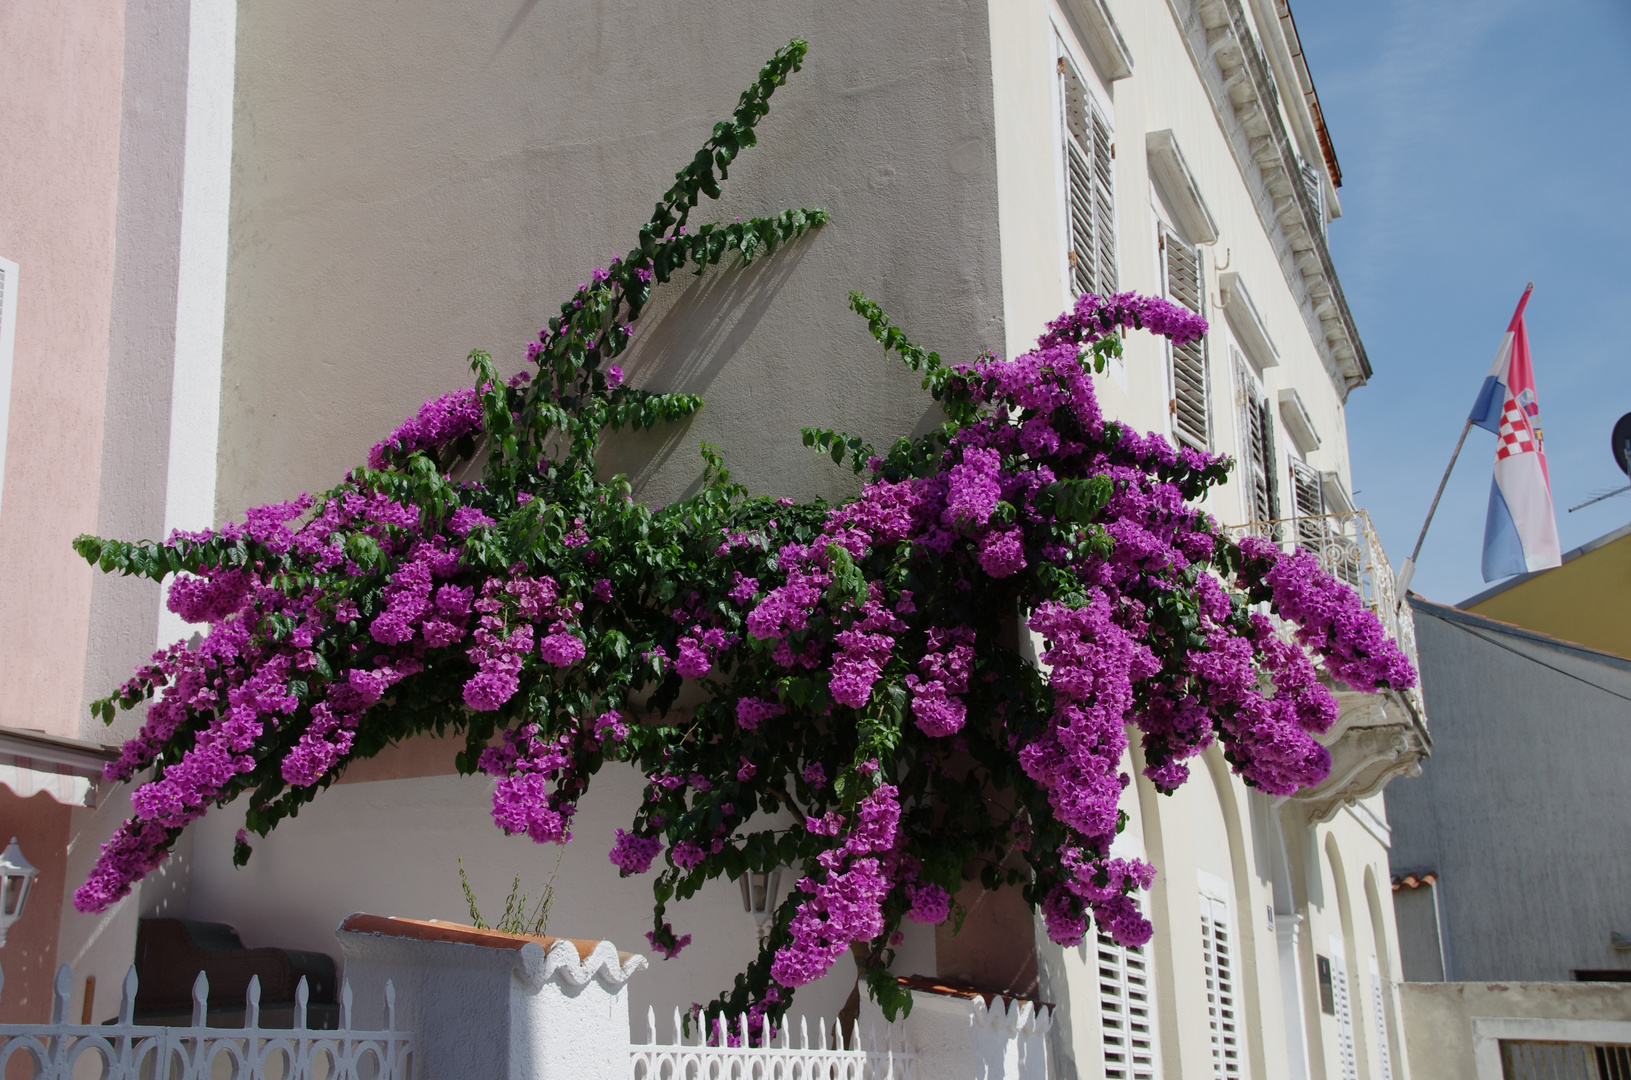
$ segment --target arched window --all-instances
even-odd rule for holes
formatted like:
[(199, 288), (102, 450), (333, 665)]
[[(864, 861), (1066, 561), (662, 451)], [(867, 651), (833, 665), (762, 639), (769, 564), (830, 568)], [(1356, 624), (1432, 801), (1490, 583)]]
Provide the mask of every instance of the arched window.
[(1396, 1019), (1392, 1005), (1391, 950), (1388, 945), (1384, 915), (1377, 886), (1374, 868), (1367, 866), (1364, 877), (1364, 885), (1374, 941), (1374, 952), (1369, 961), (1374, 1033), (1376, 1038), (1379, 1073), (1382, 1080), (1392, 1080), (1393, 1040), (1390, 1033), (1396, 1026)]
[(1348, 958), (1358, 956), (1354, 944), (1353, 916), (1349, 901), (1349, 890), (1341, 855), (1335, 835), (1327, 834), (1325, 848), (1339, 919), (1340, 934), (1332, 933), (1329, 938), (1328, 972), (1320, 971), (1322, 1010), (1335, 1019), (1338, 1076), (1343, 1080), (1359, 1080), (1362, 1050), (1355, 1037), (1356, 1018), (1362, 1011), (1353, 993), (1354, 984)]
[(1242, 1076), (1242, 1045), (1237, 971), (1241, 952), (1238, 944), (1234, 916), (1228, 897), (1232, 891), (1225, 882), (1200, 870), (1200, 912), (1202, 955), (1212, 1056), (1212, 1075), (1215, 1080), (1234, 1080)]

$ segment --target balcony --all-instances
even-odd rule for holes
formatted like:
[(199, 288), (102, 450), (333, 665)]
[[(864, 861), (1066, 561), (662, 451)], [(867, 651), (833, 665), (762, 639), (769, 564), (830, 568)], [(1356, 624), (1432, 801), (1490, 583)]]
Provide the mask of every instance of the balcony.
[[(1394, 776), (1417, 775), (1431, 745), (1420, 686), (1401, 692), (1391, 690), (1373, 694), (1333, 686), (1342, 709), (1338, 720), (1319, 740), (1332, 754), (1332, 770), (1327, 780), (1292, 797), (1304, 804), (1315, 821), (1328, 821), (1346, 804), (1379, 792)], [(1366, 511), (1356, 510), (1227, 526), (1224, 531), (1234, 539), (1250, 536), (1272, 539), (1287, 553), (1301, 549), (1313, 555), (1328, 573), (1352, 586), (1414, 666), (1419, 666), (1412, 615), (1397, 596), (1395, 575)]]

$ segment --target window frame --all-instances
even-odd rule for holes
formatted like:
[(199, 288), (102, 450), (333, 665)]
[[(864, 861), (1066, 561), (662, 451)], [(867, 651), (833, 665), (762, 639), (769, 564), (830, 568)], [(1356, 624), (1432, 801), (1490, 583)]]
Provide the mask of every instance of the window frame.
[(1372, 992), (1372, 1003), (1378, 1050), (1378, 1063), (1381, 1080), (1393, 1080), (1392, 1059), (1392, 1048), (1387, 1027), (1385, 1003), (1385, 994), (1378, 961), (1375, 956), (1369, 956), (1368, 961)]
[[(1074, 54), (1061, 31), (1054, 26), (1055, 62), (1054, 84), (1056, 157), (1060, 207), (1061, 270), (1067, 303), (1089, 291), (1107, 297), (1119, 288), (1119, 248), (1115, 179), (1115, 129), (1112, 108), (1085, 72), (1093, 69)], [(1091, 203), (1092, 219), (1087, 225), (1091, 233), (1092, 267), (1083, 269), (1077, 242), (1077, 228), (1081, 218), (1075, 208), (1072, 151), (1080, 157), (1079, 167), (1087, 170), (1086, 186)]]
[(1287, 455), (1288, 483), (1291, 517), (1295, 519), (1290, 531), (1292, 541), (1324, 562), (1327, 557), (1327, 545), (1334, 534), (1325, 498), (1322, 472), (1296, 455)]
[[(1166, 344), (1168, 386), (1171, 393), (1169, 400), (1169, 428), (1175, 440), (1209, 454), (1216, 439), (1215, 411), (1212, 405), (1209, 341), (1210, 333), (1179, 347), (1169, 340)], [(1205, 318), (1206, 310), (1206, 278), (1203, 253), (1198, 245), (1188, 244), (1174, 227), (1158, 217), (1158, 255), (1162, 293), (1169, 300)], [(1175, 250), (1192, 258), (1193, 280), (1174, 285), (1173, 272)], [(1199, 413), (1202, 431), (1196, 432), (1193, 419), (1186, 421), (1179, 405), (1187, 399), (1184, 388), (1180, 383), (1181, 370), (1187, 377), (1189, 413)], [(1199, 383), (1198, 391), (1193, 386), (1197, 375)], [(1193, 302), (1185, 294), (1192, 294)]]
[(1329, 940), (1331, 979), (1335, 1022), (1337, 1030), (1336, 1046), (1339, 1070), (1339, 1080), (1358, 1080), (1357, 1050), (1355, 1043), (1352, 989), (1347, 968), (1343, 942), (1333, 935)]
[(1199, 877), (1199, 902), (1203, 975), (1206, 993), (1213, 1080), (1239, 1080), (1247, 1075), (1245, 1026), (1242, 1020), (1242, 1003), (1238, 975), (1241, 959), (1237, 929), (1226, 883), (1201, 870)]
[(1231, 358), (1236, 388), (1237, 458), (1243, 465), (1240, 488), (1243, 524), (1277, 521), (1280, 517), (1277, 449), (1274, 434), (1273, 414), (1266, 389), (1252, 364), (1237, 346), (1231, 345)]
[[(1145, 946), (1129, 947), (1120, 945), (1103, 933), (1098, 933), (1094, 943), (1097, 967), (1101, 1051), (1105, 1080), (1155, 1080), (1160, 1076), (1157, 1026), (1156, 987), (1150, 956)], [(1120, 1060), (1112, 1060), (1112, 1054), (1120, 1055)]]

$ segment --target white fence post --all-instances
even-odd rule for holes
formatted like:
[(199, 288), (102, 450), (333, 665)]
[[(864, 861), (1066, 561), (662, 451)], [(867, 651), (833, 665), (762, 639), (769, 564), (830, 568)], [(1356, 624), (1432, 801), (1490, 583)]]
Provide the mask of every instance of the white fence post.
[[(63, 963), (54, 979), (51, 1021), (46, 1024), (0, 1024), (0, 1075), (6, 1075), (13, 1059), (31, 1060), (29, 1074), (43, 1080), (68, 1080), (79, 1075), (95, 1075), (107, 1080), (135, 1080), (156, 1076), (174, 1080), (204, 1080), (224, 1074), (247, 1080), (406, 1080), (416, 1076), (412, 1035), (395, 1030), (390, 1004), (395, 990), (388, 982), (383, 989), (388, 1003), (383, 1031), (359, 1031), (350, 1029), (350, 986), (341, 992), (347, 1004), (344, 1027), (333, 1032), (306, 1029), (307, 984), (303, 978), (297, 989), (293, 1029), (267, 1029), (259, 1026), (259, 977), (252, 977), (246, 993), (244, 1024), (240, 1027), (207, 1026), (208, 980), (201, 971), (194, 985), (191, 1024), (182, 1028), (135, 1024), (134, 1005), (139, 981), (133, 966), (126, 974), (116, 1022), (100, 1025), (67, 1023), (67, 1011), (73, 983), (70, 967)], [(0, 971), (0, 993), (5, 985)]]
[(626, 981), (647, 963), (643, 956), (618, 952), (611, 943), (506, 934), (443, 923), (356, 914), (343, 921), (337, 931), (345, 957), (346, 979), (363, 990), (390, 980), (402, 991), (406, 1025), (417, 1033), (415, 1080), (456, 1080), (477, 1076), (494, 1080), (626, 1080), (630, 1071), (630, 1030)]
[[(898, 1026), (886, 1026), (881, 1047), (876, 1026), (869, 1028), (864, 1045), (859, 1022), (841, 1033), (824, 1018), (815, 1020), (813, 1038), (809, 1018), (800, 1016), (795, 1027), (792, 1017), (784, 1017), (781, 1027), (774, 1029), (763, 1019), (757, 1032), (751, 1032), (743, 1015), (730, 1022), (718, 1017), (709, 1031), (696, 1022), (689, 1044), (684, 1033), (682, 1012), (675, 1008), (671, 1024), (672, 1042), (660, 1041), (655, 1010), (648, 1009), (645, 1040), (628, 1048), (633, 1080), (747, 1080), (751, 1078), (783, 1078), (787, 1080), (935, 1080), (935, 1074), (915, 1071), (916, 1057), (905, 1044)], [(828, 1032), (833, 1032), (833, 1045), (828, 1045)]]

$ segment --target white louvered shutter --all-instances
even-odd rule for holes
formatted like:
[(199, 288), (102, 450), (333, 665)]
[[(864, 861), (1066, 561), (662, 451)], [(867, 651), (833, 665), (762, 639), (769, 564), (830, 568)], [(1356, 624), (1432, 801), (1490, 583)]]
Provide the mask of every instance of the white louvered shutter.
[(1113, 143), (1109, 122), (1094, 102), (1073, 62), (1061, 54), (1058, 65), (1064, 121), (1063, 148), (1066, 195), (1067, 246), (1072, 294), (1090, 293), (1108, 296), (1116, 291), (1116, 246), (1114, 216)]
[(1358, 1080), (1349, 982), (1341, 942), (1334, 938), (1331, 941), (1331, 957), (1333, 996), (1337, 1029), (1339, 1062), (1342, 1080)]
[(1129, 948), (1119, 945), (1104, 934), (1097, 938), (1101, 1026), (1106, 1080), (1154, 1080), (1157, 1076), (1153, 990), (1144, 947)]
[(1117, 288), (1113, 166), (1114, 150), (1111, 130), (1103, 115), (1096, 108), (1092, 115), (1093, 133), (1093, 187), (1097, 233), (1097, 290), (1103, 295), (1113, 294)]
[(1391, 1055), (1386, 1019), (1384, 991), (1377, 960), (1373, 955), (1369, 960), (1372, 995), (1372, 1005), (1377, 1042), (1379, 1071), (1382, 1080), (1392, 1080)]
[[(1174, 434), (1181, 442), (1202, 450), (1211, 450), (1211, 440), (1207, 352), (1207, 341), (1204, 337), (1180, 346), (1168, 344), (1172, 391), (1172, 414)], [(1196, 248), (1184, 242), (1174, 231), (1162, 225), (1160, 239), (1160, 250), (1166, 298), (1204, 317), (1204, 282), (1201, 255)]]
[(1260, 383), (1237, 349), (1232, 355), (1236, 374), (1237, 410), (1239, 418), (1238, 467), (1244, 498), (1245, 522), (1269, 522), (1279, 518), (1276, 478), (1278, 472), (1274, 460), (1272, 415)]
[(1235, 946), (1228, 904), (1203, 892), (1201, 899), (1201, 923), (1204, 968), (1213, 1065), (1212, 1074), (1215, 1080), (1235, 1080), (1243, 1075), (1242, 1052), (1235, 986)]
[(1296, 458), (1291, 458), (1289, 475), (1294, 517), (1298, 519), (1296, 526), (1296, 542), (1302, 547), (1318, 556), (1322, 554), (1323, 545), (1327, 535), (1323, 489), (1319, 472)]

